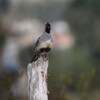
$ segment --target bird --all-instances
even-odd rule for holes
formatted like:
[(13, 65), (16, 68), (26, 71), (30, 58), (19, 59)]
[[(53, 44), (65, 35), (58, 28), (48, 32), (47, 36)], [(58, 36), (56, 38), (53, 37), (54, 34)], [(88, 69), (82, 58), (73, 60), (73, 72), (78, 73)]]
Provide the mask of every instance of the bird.
[(44, 54), (43, 55), (47, 56), (48, 52), (50, 51), (53, 46), (53, 41), (51, 35), (51, 25), (48, 21), (45, 26), (45, 30), (42, 35), (38, 38), (36, 44), (35, 42), (34, 52), (33, 59), (32, 57), (31, 63), (37, 61), (40, 56), (40, 55)]

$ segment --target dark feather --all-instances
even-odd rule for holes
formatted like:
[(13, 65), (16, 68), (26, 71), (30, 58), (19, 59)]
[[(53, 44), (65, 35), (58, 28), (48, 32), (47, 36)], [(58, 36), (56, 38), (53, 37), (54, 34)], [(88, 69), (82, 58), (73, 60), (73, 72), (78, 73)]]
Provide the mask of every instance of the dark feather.
[(39, 37), (35, 44), (33, 51), (34, 53), (33, 57), (31, 61), (32, 64), (33, 60), (35, 62), (38, 58), (40, 55), (39, 51), (36, 50), (36, 49), (39, 44)]
[(36, 61), (36, 59), (37, 61), (40, 56), (40, 52), (38, 51), (37, 50), (34, 54), (33, 59), (32, 57), (31, 63)]

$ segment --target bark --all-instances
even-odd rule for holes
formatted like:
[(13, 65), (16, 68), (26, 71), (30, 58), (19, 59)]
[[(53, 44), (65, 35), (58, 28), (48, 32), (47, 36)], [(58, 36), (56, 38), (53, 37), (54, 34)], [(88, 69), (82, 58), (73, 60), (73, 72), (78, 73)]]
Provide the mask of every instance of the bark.
[(30, 63), (29, 63), (27, 68), (28, 78), (28, 100), (48, 100), (48, 93), (46, 80), (47, 76), (48, 63), (48, 59), (43, 59), (43, 57), (40, 57), (36, 62)]

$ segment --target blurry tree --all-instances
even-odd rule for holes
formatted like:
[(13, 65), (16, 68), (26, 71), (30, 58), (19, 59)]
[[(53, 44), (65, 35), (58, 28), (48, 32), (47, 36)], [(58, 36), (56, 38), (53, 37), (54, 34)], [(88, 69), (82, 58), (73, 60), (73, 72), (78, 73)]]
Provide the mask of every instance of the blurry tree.
[[(95, 71), (96, 69), (96, 73), (95, 76), (92, 81), (91, 84), (92, 87), (96, 87), (95, 88), (100, 86), (100, 77), (99, 79), (100, 71), (100, 66), (99, 68), (100, 64), (100, 27), (99, 29), (100, 23), (100, 1), (98, 0), (74, 0), (68, 7), (67, 5), (65, 12), (64, 17), (66, 21), (70, 24), (74, 34), (75, 34), (76, 38), (77, 38), (76, 45), (76, 51), (74, 51), (74, 53), (79, 52), (79, 48), (80, 49), (82, 50), (81, 55), (78, 62), (77, 61), (78, 66), (80, 65), (80, 67), (83, 66), (84, 66), (84, 69), (86, 69), (90, 67), (89, 71), (92, 67)], [(86, 61), (83, 60), (83, 58), (82, 54), (86, 54), (89, 53), (90, 58)], [(89, 64), (88, 63), (88, 62), (91, 63), (87, 66), (85, 66), (85, 63)], [(86, 50), (85, 52), (85, 48), (88, 48), (87, 52)], [(85, 72), (86, 76), (87, 78), (88, 76)], [(86, 59), (88, 56), (88, 55), (86, 55)], [(82, 64), (81, 66), (80, 63)], [(92, 77), (91, 74), (90, 76)], [(83, 61), (83, 65), (82, 63)], [(79, 70), (78, 68), (77, 70)], [(76, 60), (76, 57), (75, 58)]]
[(9, 10), (10, 6), (10, 0), (0, 0), (0, 10), (3, 12), (7, 12)]

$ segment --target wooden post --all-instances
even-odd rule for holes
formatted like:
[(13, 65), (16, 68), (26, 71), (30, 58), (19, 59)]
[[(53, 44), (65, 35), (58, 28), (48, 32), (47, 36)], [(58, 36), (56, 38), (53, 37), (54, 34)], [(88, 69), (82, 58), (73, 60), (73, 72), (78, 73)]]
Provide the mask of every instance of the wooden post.
[(48, 100), (48, 93), (46, 80), (47, 76), (48, 63), (48, 59), (46, 57), (45, 61), (42, 56), (35, 62), (31, 63), (29, 63), (27, 68), (28, 78), (28, 100)]

